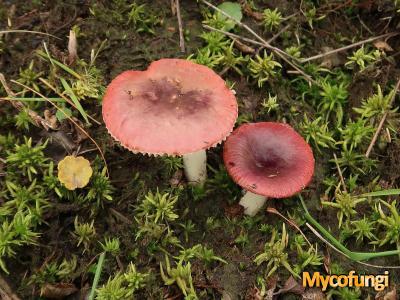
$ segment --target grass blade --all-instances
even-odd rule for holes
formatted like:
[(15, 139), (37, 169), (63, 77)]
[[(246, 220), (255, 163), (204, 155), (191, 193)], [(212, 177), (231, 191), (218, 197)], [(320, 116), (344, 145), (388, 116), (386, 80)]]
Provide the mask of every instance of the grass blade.
[(386, 190), (378, 191), (367, 193), (360, 195), (360, 197), (374, 197), (385, 196), (396, 195), (400, 195), (400, 189), (390, 189)]
[[(1, 98), (2, 100), (11, 101), (31, 102), (45, 102), (48, 100), (38, 97), (4, 97), (6, 98)], [(48, 99), (54, 102), (60, 102), (65, 103), (65, 100), (61, 98), (53, 98), (49, 97)]]
[(66, 92), (69, 96), (75, 105), (77, 109), (85, 120), (88, 125), (89, 123), (89, 121), (87, 115), (85, 111), (81, 105), (78, 99), (69, 85), (65, 79), (61, 77), (60, 80)]
[(41, 50), (37, 50), (38, 55), (43, 58), (47, 59), (52, 63), (58, 66), (71, 75), (75, 77), (80, 80), (82, 79), (81, 75), (80, 75), (76, 72), (64, 64), (52, 58), (42, 51)]
[(96, 270), (94, 279), (92, 285), (91, 291), (89, 296), (89, 300), (94, 300), (95, 295), (97, 287), (101, 274), (102, 269), (103, 267), (105, 256), (105, 252), (103, 252), (102, 254), (101, 252), (99, 259)]

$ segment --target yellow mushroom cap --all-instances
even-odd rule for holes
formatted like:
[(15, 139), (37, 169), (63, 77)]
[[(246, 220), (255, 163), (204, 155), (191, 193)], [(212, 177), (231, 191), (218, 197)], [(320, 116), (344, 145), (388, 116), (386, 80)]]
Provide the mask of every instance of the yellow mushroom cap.
[(81, 156), (76, 157), (74, 156), (67, 156), (59, 162), (58, 167), (58, 178), (63, 185), (69, 190), (74, 190), (77, 188), (83, 188), (88, 184), (91, 177), (93, 173), (93, 171), (88, 160)]

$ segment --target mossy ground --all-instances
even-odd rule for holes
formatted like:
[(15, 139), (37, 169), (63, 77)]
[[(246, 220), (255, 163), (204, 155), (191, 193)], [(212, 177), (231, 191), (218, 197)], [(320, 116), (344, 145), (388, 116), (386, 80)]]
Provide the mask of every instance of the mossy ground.
[[(72, 284), (81, 292), (68, 299), (83, 297), (92, 284), (97, 258), (102, 249), (99, 244), (106, 236), (120, 239), (120, 253), (115, 257), (108, 255), (101, 275), (100, 286), (133, 261), (139, 271), (150, 273), (145, 286), (136, 293), (138, 299), (179, 299), (183, 296), (176, 285), (166, 286), (160, 275), (159, 262), (165, 263), (164, 254), (177, 255), (181, 248), (155, 240), (148, 234), (136, 239), (142, 225), (136, 221), (138, 207), (148, 192), (157, 190), (178, 195), (176, 211), (180, 218), (167, 224), (185, 249), (201, 244), (213, 249), (215, 254), (228, 262), (207, 264), (193, 259), (191, 273), (197, 294), (201, 299), (220, 299), (224, 289), (235, 299), (259, 299), (255, 295), (262, 285), (282, 287), (291, 273), (281, 266), (272, 277), (265, 279), (265, 264), (258, 266), (253, 261), (270, 239), (272, 230), (281, 231), (283, 221), (279, 216), (263, 212), (253, 218), (244, 217), (237, 203), (242, 191), (230, 180), (223, 166), (221, 145), (208, 151), (209, 180), (201, 192), (186, 186), (180, 170), (168, 171), (168, 164), (162, 158), (136, 155), (120, 147), (108, 134), (105, 126), (92, 124), (85, 129), (99, 144), (105, 156), (113, 189), (111, 202), (100, 198), (100, 206), (94, 201), (80, 201), (78, 195), (58, 198), (53, 190), (43, 185), (48, 204), (36, 229), (41, 234), (35, 243), (16, 248), (16, 255), (5, 260), (10, 274), (2, 273), (14, 291), (23, 299), (39, 299), (40, 290), (46, 283), (54, 285), (61, 282)], [(8, 80), (21, 78), (21, 72), (34, 60), (33, 72), (49, 79), (54, 74), (48, 61), (38, 58), (34, 51), (42, 48), (44, 40), (52, 57), (67, 64), (68, 32), (73, 27), (78, 28), (78, 58), (89, 63), (92, 50), (104, 46), (94, 63), (101, 76), (96, 79), (104, 87), (118, 74), (127, 69), (146, 69), (151, 61), (166, 57), (185, 58), (206, 46), (202, 38), (205, 6), (193, 1), (181, 1), (181, 11), (185, 35), (186, 53), (180, 52), (177, 19), (171, 12), (170, 0), (136, 1), (145, 5), (144, 16), (158, 20), (133, 24), (129, 21), (130, 1), (6, 1), (0, 3), (0, 28), (23, 29), (50, 33), (60, 39), (25, 33), (12, 33), (0, 36), (0, 71)], [(252, 77), (248, 63), (240, 64), (242, 75), (229, 68), (223, 76), (235, 91), (239, 105), (239, 122), (276, 121), (289, 123), (304, 135), (304, 113), (312, 121), (321, 116), (338, 143), (345, 137), (337, 130), (358, 116), (352, 108), (361, 107), (363, 100), (376, 93), (378, 84), (388, 94), (400, 76), (398, 57), (400, 49), (399, 38), (387, 40), (392, 50), (386, 50), (386, 57), (362, 70), (344, 66), (355, 49), (342, 52), (315, 62), (306, 72), (316, 78), (338, 85), (344, 83), (347, 94), (343, 109), (343, 124), (335, 124), (336, 109), (320, 109), (321, 87), (310, 86), (282, 60), (282, 69), (261, 87), (257, 87), (257, 78)], [(277, 8), (285, 17), (292, 16), (271, 32), (265, 31), (259, 21), (247, 14), (242, 20), (268, 40), (285, 26), (290, 26), (272, 43), (282, 49), (301, 44), (301, 57), (307, 57), (370, 37), (397, 30), (400, 25), (400, 15), (394, 6), (396, 1), (253, 1), (258, 11)], [(315, 176), (312, 183), (303, 193), (311, 214), (334, 235), (341, 238), (350, 249), (362, 251), (382, 251), (396, 248), (395, 242), (371, 247), (372, 238), (356, 243), (355, 234), (338, 227), (337, 210), (321, 205), (321, 200), (333, 201), (339, 181), (332, 153), (341, 158), (341, 143), (319, 149), (310, 139), (316, 158)], [(394, 112), (370, 156), (377, 161), (371, 170), (359, 160), (355, 162), (361, 173), (349, 163), (342, 163), (346, 184), (358, 176), (356, 185), (346, 187), (355, 195), (381, 189), (399, 188), (400, 182), (400, 143), (398, 137), (398, 116)], [(85, 138), (67, 121), (61, 126), (62, 138), (57, 138), (54, 132), (29, 124), (28, 129), (16, 127), (17, 110), (4, 100), (0, 105), (0, 135), (4, 137), (10, 133), (22, 144), (24, 136), (31, 137), (35, 144), (52, 138), (43, 153), (56, 163), (71, 151), (65, 144), (65, 137), (71, 143), (72, 150), (90, 150), (83, 155), (102, 169), (103, 165), (91, 141)], [(313, 244), (318, 244), (318, 253), (323, 259), (320, 265), (305, 270), (375, 273), (383, 272), (384, 268), (374, 268), (352, 262), (325, 245), (304, 226), (301, 207), (297, 197), (289, 199), (268, 201), (268, 206), (295, 220)], [(6, 157), (15, 151), (13, 145), (3, 142), (0, 149), (0, 204), (10, 201), (5, 181), (18, 181), (24, 186), (30, 182), (19, 173), (9, 168)], [(96, 237), (90, 240), (86, 251), (79, 247), (73, 234), (75, 217), (85, 223), (94, 222)], [(76, 267), (63, 281), (44, 272), (49, 263), (60, 264), (62, 260), (75, 256), (79, 259)], [(378, 220), (373, 199), (356, 206), (356, 214), (349, 218), (349, 223), (365, 216)], [(83, 99), (82, 104), (87, 113), (101, 121), (101, 96), (100, 99)], [(310, 9), (314, 6), (322, 20), (315, 20), (311, 27), (299, 10), (301, 4)], [(372, 289), (363, 289), (360, 294), (329, 296), (335, 299), (365, 299), (376, 294)], [(376, 265), (387, 266), (399, 265), (399, 257), (392, 256), (371, 261)], [(279, 107), (268, 112), (262, 103), (270, 95), (276, 95)], [(287, 246), (286, 250), (291, 266), (299, 262), (296, 248)], [(50, 103), (29, 104), (32, 109), (43, 116), (45, 109), (51, 109)], [(371, 139), (370, 133), (364, 137), (356, 153), (363, 155)], [(390, 270), (391, 286), (399, 285), (399, 270)], [(386, 229), (375, 222), (373, 233), (382, 240)], [(28, 84), (36, 83), (47, 96), (55, 96), (37, 78)], [(185, 239), (184, 226), (189, 220), (196, 226)], [(302, 295), (284, 293), (276, 297), (284, 299), (301, 299)], [(287, 224), (291, 246), (298, 232)], [(307, 72), (322, 63), (327, 71)], [(333, 190), (327, 192), (326, 178), (333, 179)], [(235, 28), (233, 32), (250, 37), (243, 28)], [(44, 170), (38, 174), (38, 185), (42, 184)], [(35, 274), (46, 274), (41, 280), (32, 280)], [(22, 90), (17, 84), (9, 84), (15, 92)], [(390, 142), (386, 137), (386, 127), (391, 128)], [(262, 224), (271, 225), (265, 232), (259, 230)], [(264, 52), (255, 48), (251, 58)], [(214, 69), (220, 73), (225, 66), (217, 65)], [(372, 44), (367, 44), (368, 52), (375, 49)], [(0, 96), (5, 96), (5, 90), (0, 87)], [(236, 55), (246, 54), (235, 48)], [(85, 69), (74, 64), (70, 68)], [(27, 97), (33, 97), (32, 93), (26, 92)], [(371, 122), (375, 129), (378, 122)], [(74, 116), (81, 119), (75, 111)]]

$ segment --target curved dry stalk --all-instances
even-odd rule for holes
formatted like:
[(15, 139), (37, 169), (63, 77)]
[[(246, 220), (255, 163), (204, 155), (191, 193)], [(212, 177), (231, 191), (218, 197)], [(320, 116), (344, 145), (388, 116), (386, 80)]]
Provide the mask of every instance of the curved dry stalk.
[(47, 101), (57, 109), (60, 111), (78, 128), (92, 141), (98, 150), (105, 165), (107, 177), (109, 177), (109, 172), (106, 160), (103, 152), (97, 142), (92, 138), (88, 132), (69, 116), (63, 110), (63, 109), (58, 106), (52, 101), (42, 94), (27, 86), (14, 80), (10, 81), (21, 86), (27, 89), (46, 100)]
[(18, 30), (14, 29), (16, 30), (0, 30), (0, 34), (15, 33), (29, 33), (43, 35), (52, 37), (57, 39), (62, 40), (62, 39), (58, 37), (51, 34), (46, 33), (37, 31), (25, 30)]
[(271, 213), (276, 214), (282, 218), (290, 225), (296, 229), (296, 230), (300, 232), (300, 233), (304, 238), (311, 248), (314, 248), (311, 243), (307, 238), (306, 236), (299, 227), (296, 223), (291, 220), (290, 220), (283, 215), (277, 210), (275, 208), (269, 207), (267, 208), (267, 212)]
[(383, 38), (387, 38), (392, 37), (399, 34), (398, 32), (391, 32), (364, 40), (355, 43), (336, 49), (307, 58), (299, 60), (302, 64), (303, 63), (318, 59), (332, 54), (347, 50), (364, 44)]

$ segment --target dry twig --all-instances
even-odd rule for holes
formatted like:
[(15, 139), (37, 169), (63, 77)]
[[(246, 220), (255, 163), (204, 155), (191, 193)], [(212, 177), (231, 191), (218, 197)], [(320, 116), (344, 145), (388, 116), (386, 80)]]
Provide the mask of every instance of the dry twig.
[(283, 215), (277, 210), (275, 208), (269, 207), (267, 208), (267, 212), (275, 214), (279, 216), (284, 219), (287, 223), (296, 229), (304, 238), (311, 248), (313, 248), (312, 244), (310, 242), (307, 238), (306, 236), (299, 227), (294, 221), (290, 220)]
[[(376, 142), (385, 121), (388, 115), (388, 111), (386, 111), (383, 116), (372, 139), (366, 152), (365, 155), (368, 158)], [(399, 91), (400, 85), (400, 79), (399, 79), (394, 89), (393, 95), (390, 101), (389, 107), (390, 106), (391, 106), (394, 101), (395, 98), (398, 91)]]
[(302, 59), (301, 58), (300, 62), (303, 63), (318, 59), (329, 55), (343, 51), (374, 41), (379, 39), (392, 37), (397, 35), (400, 33), (394, 32), (393, 32), (381, 35), (364, 40), (355, 43), (336, 49), (319, 54), (308, 58)]
[(182, 20), (181, 16), (180, 7), (180, 0), (175, 0), (176, 15), (177, 15), (179, 31), (179, 38), (180, 42), (179, 43), (181, 52), (184, 53), (185, 51), (185, 46), (184, 37)]
[(334, 158), (334, 159), (336, 166), (343, 188), (344, 191), (347, 192), (347, 190), (344, 179), (342, 172), (338, 163), (337, 157), (335, 153), (333, 154)]

